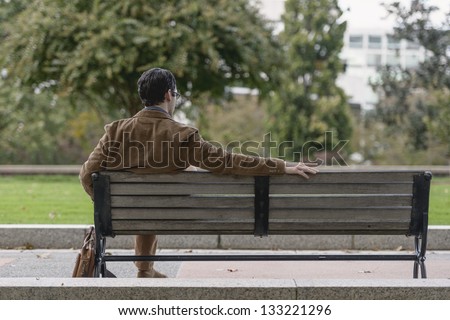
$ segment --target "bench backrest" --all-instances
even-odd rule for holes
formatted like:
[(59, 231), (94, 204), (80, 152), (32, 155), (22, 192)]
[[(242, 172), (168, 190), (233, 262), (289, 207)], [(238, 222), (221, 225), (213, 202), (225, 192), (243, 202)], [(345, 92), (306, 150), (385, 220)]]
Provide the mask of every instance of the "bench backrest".
[(427, 172), (407, 171), (341, 171), (323, 170), (308, 181), (298, 176), (288, 175), (265, 177), (232, 176), (218, 175), (205, 172), (184, 172), (173, 174), (136, 174), (128, 172), (105, 171), (93, 174), (95, 220), (97, 232), (105, 236), (137, 234), (251, 234), (262, 236), (269, 234), (391, 234), (420, 235), (427, 226), (428, 203), (431, 174)]

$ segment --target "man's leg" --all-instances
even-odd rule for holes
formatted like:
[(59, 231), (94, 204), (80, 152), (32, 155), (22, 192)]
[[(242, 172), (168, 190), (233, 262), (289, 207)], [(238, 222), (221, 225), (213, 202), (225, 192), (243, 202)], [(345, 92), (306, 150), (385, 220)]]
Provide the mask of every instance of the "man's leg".
[[(156, 235), (137, 235), (135, 238), (135, 255), (142, 256), (151, 255), (155, 255), (157, 247), (157, 239)], [(146, 278), (165, 278), (165, 275), (153, 269), (154, 261), (135, 261), (135, 264), (138, 269), (138, 277)]]

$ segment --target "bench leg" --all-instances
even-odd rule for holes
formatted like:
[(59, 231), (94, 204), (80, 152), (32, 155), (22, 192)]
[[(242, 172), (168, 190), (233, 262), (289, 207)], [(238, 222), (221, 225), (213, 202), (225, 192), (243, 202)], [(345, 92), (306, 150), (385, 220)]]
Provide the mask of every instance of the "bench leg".
[(427, 278), (425, 263), (426, 241), (426, 234), (421, 237), (417, 236), (415, 238), (415, 250), (417, 257), (414, 263), (413, 276), (413, 278), (418, 278), (419, 268), (421, 274), (421, 278)]
[(102, 278), (104, 278), (106, 275), (106, 264), (103, 260), (100, 265), (100, 273)]
[(96, 243), (96, 254), (94, 270), (94, 277), (98, 278), (99, 277), (105, 278), (106, 277), (112, 278), (116, 278), (116, 276), (106, 268), (106, 262), (104, 258), (105, 256), (106, 242), (106, 238), (104, 237), (98, 237)]
[(414, 263), (413, 278), (417, 279), (418, 277), (419, 270), (420, 270), (421, 276), (421, 278), (427, 278), (426, 269), (425, 265), (424, 260), (416, 260)]
[(105, 244), (106, 240), (104, 237), (97, 235), (96, 240), (96, 255), (95, 262), (94, 277), (104, 277), (106, 268), (104, 259), (103, 258), (105, 254)]

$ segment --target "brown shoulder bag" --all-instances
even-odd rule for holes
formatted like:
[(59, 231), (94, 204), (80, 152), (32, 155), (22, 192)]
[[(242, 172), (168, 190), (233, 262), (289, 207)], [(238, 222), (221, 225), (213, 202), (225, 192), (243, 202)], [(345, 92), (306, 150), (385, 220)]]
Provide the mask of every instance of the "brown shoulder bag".
[(95, 227), (91, 226), (84, 239), (83, 245), (80, 251), (77, 256), (75, 266), (71, 277), (94, 277), (95, 257), (95, 248), (96, 242), (95, 231)]

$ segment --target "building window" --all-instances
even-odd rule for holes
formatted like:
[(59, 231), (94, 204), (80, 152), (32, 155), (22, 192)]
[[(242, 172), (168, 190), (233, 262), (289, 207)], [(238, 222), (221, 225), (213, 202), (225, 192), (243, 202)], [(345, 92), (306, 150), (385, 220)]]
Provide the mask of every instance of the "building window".
[(369, 35), (368, 42), (368, 47), (370, 48), (377, 49), (381, 49), (382, 44), (382, 40), (381, 36), (379, 36)]
[(381, 54), (368, 54), (367, 57), (367, 64), (368, 66), (372, 66), (376, 67), (381, 66)]
[(390, 66), (397, 66), (401, 64), (400, 57), (398, 55), (388, 54), (386, 57), (386, 64)]
[(399, 40), (392, 37), (393, 36), (388, 36), (387, 41), (388, 39), (388, 49), (395, 50), (400, 49), (400, 42)]
[(420, 46), (418, 43), (410, 41), (407, 41), (407, 42), (406, 48), (409, 49), (417, 50), (421, 47)]
[(349, 47), (352, 48), (362, 48), (363, 46), (363, 36), (361, 35), (350, 35), (349, 38)]
[(406, 55), (405, 58), (405, 67), (408, 68), (416, 68), (419, 64), (419, 57), (416, 55)]

